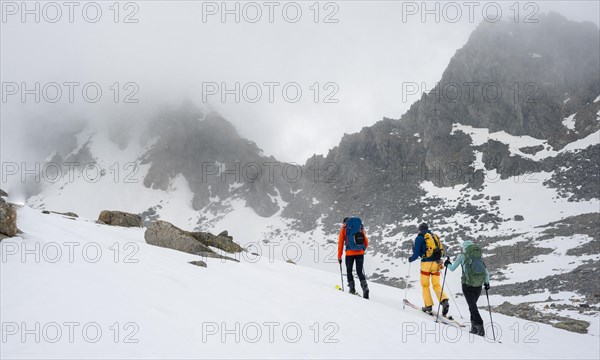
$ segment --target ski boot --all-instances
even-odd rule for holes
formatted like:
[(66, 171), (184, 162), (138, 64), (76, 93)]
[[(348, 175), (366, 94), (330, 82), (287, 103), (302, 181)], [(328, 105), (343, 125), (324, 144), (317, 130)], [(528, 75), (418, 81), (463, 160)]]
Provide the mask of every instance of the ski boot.
[(443, 299), (441, 303), (442, 309), (442, 314), (444, 317), (447, 316), (449, 309), (449, 303), (448, 299)]
[(350, 281), (349, 280), (348, 285), (349, 293), (354, 295), (358, 294), (357, 293), (355, 289), (355, 284), (354, 280)]
[(483, 325), (479, 324), (472, 324), (470, 332), (472, 334), (484, 337), (485, 335), (485, 331)]
[(361, 287), (363, 291), (363, 298), (365, 299), (369, 299), (369, 289), (366, 280), (362, 280), (361, 283)]
[(431, 305), (429, 306), (425, 306), (421, 308), (422, 311), (427, 313), (432, 314), (432, 307)]

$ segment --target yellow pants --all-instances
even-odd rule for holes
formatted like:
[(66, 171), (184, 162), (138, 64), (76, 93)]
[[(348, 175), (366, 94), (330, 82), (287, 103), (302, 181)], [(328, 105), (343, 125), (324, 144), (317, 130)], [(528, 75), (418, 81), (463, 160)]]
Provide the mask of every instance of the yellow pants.
[(421, 274), (420, 278), (422, 287), (422, 293), (424, 301), (425, 306), (433, 306), (433, 301), (430, 290), (430, 281), (433, 286), (433, 289), (439, 302), (448, 298), (444, 292), (443, 294), (440, 282), (440, 266), (435, 262), (421, 262)]

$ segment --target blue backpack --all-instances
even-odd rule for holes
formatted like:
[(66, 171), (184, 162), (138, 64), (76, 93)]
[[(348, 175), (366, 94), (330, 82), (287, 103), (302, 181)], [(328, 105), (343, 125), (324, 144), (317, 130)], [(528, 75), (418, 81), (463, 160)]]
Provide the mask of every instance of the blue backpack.
[(347, 219), (345, 227), (346, 231), (346, 237), (345, 242), (346, 250), (365, 250), (365, 239), (364, 235), (362, 231), (363, 227), (361, 219), (357, 217), (351, 217)]

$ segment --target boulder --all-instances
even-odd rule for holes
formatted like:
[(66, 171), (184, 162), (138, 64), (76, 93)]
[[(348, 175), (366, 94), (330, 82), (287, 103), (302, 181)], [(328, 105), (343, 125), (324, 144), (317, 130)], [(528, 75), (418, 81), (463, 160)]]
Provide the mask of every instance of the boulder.
[(16, 207), (15, 205), (7, 202), (0, 196), (0, 233), (8, 237), (13, 237), (17, 235), (18, 231), (16, 221), (17, 218)]
[(159, 220), (149, 225), (145, 233), (145, 239), (148, 244), (172, 249), (188, 253), (205, 257), (219, 258), (237, 261), (235, 259), (223, 256), (216, 253), (206, 245), (192, 237), (189, 232), (185, 231), (166, 221)]
[(63, 212), (65, 213), (53, 211), (43, 210), (42, 213), (44, 214), (48, 214), (52, 213), (66, 216), (76, 218), (78, 218), (78, 216), (76, 213), (70, 212)]
[(58, 212), (54, 212), (54, 213), (70, 217), (77, 218), (78, 218), (78, 215), (76, 213), (70, 212), (63, 212), (65, 213)]
[(544, 146), (542, 145), (536, 145), (538, 146), (533, 146), (523, 147), (519, 149), (520, 151), (524, 153), (533, 155), (540, 151), (544, 149)]
[(484, 194), (475, 194), (477, 195), (472, 195), (474, 196), (470, 199), (473, 200), (479, 200), (483, 198), (484, 198)]
[(587, 334), (590, 323), (586, 321), (574, 319), (567, 319), (569, 320), (562, 321), (552, 324), (553, 327), (566, 330), (577, 333), (583, 334)]
[(189, 262), (190, 264), (195, 265), (201, 267), (207, 267), (207, 265), (204, 261), (198, 260)]
[(103, 210), (97, 220), (107, 225), (127, 227), (142, 227), (142, 220), (140, 215), (123, 212), (119, 211), (115, 211)]
[(211, 246), (222, 250), (231, 253), (240, 253), (244, 249), (238, 244), (233, 241), (233, 237), (227, 235), (223, 235), (223, 233), (227, 234), (226, 231), (216, 236), (210, 233), (204, 232), (187, 232), (187, 234), (203, 244), (207, 246)]
[(497, 221), (497, 217), (493, 214), (489, 213), (485, 213), (476, 221), (478, 221), (482, 223), (488, 223)]
[(515, 221), (523, 221), (524, 219), (525, 218), (521, 215), (515, 215), (514, 218)]

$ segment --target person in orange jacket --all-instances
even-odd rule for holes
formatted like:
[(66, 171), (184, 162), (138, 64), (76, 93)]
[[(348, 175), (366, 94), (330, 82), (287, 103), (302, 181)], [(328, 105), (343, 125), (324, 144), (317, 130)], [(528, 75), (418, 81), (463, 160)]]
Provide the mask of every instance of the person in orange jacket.
[(362, 249), (348, 249), (348, 245), (346, 240), (346, 223), (349, 218), (347, 217), (343, 219), (343, 224), (338, 237), (338, 262), (342, 264), (342, 255), (346, 244), (346, 255), (345, 260), (347, 272), (347, 277), (350, 294), (356, 294), (354, 278), (352, 273), (355, 261), (356, 263), (356, 271), (360, 281), (361, 287), (363, 291), (363, 298), (368, 299), (369, 297), (369, 290), (364, 271), (364, 255), (365, 251), (368, 247), (368, 239), (361, 223), (360, 230), (364, 238), (364, 245), (357, 247), (362, 247)]

